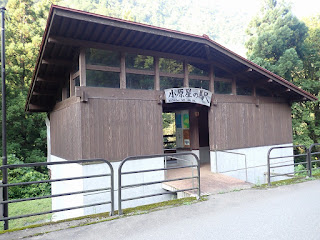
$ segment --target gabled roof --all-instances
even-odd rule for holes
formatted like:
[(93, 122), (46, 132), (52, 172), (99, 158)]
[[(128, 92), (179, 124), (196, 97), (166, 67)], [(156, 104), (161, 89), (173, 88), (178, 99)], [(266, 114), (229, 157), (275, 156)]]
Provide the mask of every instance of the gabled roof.
[(54, 5), (52, 5), (49, 14), (45, 31), (43, 37), (28, 96), (26, 106), (26, 111), (50, 111), (55, 104), (57, 91), (61, 82), (69, 78), (68, 74), (70, 70), (73, 59), (81, 47), (85, 47), (89, 44), (93, 47), (113, 46), (115, 49), (120, 48), (124, 48), (129, 51), (133, 49), (137, 50), (142, 54), (147, 54), (151, 52), (159, 52), (164, 55), (188, 57), (191, 59), (201, 60), (209, 62), (216, 66), (215, 71), (215, 75), (221, 75), (226, 73), (257, 85), (264, 85), (278, 93), (291, 101), (317, 100), (316, 97), (282, 78), (222, 46), (205, 35), (201, 36), (153, 26), (95, 14)]

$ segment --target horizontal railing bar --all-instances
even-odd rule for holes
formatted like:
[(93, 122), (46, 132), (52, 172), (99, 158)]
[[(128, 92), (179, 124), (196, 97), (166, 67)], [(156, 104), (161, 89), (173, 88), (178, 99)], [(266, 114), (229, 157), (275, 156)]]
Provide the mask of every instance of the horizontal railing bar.
[(242, 153), (232, 152), (224, 150), (220, 150), (215, 152), (217, 152), (217, 153), (221, 152), (226, 153), (238, 155), (246, 156), (246, 154)]
[(320, 152), (311, 152), (310, 155), (315, 155), (320, 154)]
[(111, 190), (111, 188), (101, 188), (99, 189), (95, 189), (80, 191), (66, 193), (60, 194), (47, 195), (45, 196), (36, 197), (21, 199), (17, 199), (5, 201), (0, 202), (0, 204), (8, 203), (12, 203), (28, 201), (43, 199), (47, 198), (51, 198), (64, 196), (75, 195), (85, 193), (96, 192), (100, 191), (104, 191)]
[[(279, 162), (270, 162), (271, 165), (280, 164), (289, 162), (293, 162), (293, 159), (290, 159), (292, 160), (288, 160)], [(269, 164), (264, 165), (266, 166)]]
[(57, 165), (69, 164), (78, 163), (92, 162), (96, 162), (107, 163), (109, 166), (109, 162), (107, 160), (99, 159), (89, 159), (91, 160), (85, 159), (87, 160), (74, 160), (68, 161), (50, 162), (44, 162), (32, 163), (20, 164), (8, 165), (4, 165), (0, 166), (0, 169), (13, 168), (30, 167), (44, 166)]
[(142, 173), (149, 172), (157, 171), (168, 170), (176, 169), (185, 168), (197, 167), (197, 165), (189, 165), (187, 166), (180, 166), (176, 167), (164, 168), (155, 169), (143, 170), (134, 171), (126, 172), (121, 172), (121, 175), (128, 174)]
[(270, 168), (277, 168), (289, 166), (294, 166), (303, 164), (307, 164), (307, 162), (300, 162), (298, 163), (289, 164), (274, 166), (270, 166)]
[(44, 180), (39, 181), (25, 182), (16, 183), (8, 184), (2, 184), (1, 187), (7, 187), (16, 186), (27, 185), (43, 183), (57, 182), (62, 181), (77, 180), (81, 179), (85, 179), (99, 177), (111, 176), (111, 174), (101, 174), (97, 175), (92, 175), (79, 177), (67, 178), (56, 179)]
[(167, 192), (155, 194), (145, 195), (137, 197), (124, 199), (121, 199), (121, 201), (126, 201), (135, 200), (143, 198), (158, 196), (163, 195), (175, 193), (180, 192), (194, 190), (199, 189), (197, 188), (188, 188), (190, 189), (185, 189), (174, 191)]
[(269, 159), (278, 159), (283, 158), (296, 157), (303, 156), (307, 156), (307, 154), (298, 154), (296, 155), (287, 156), (273, 157), (269, 157)]
[(90, 207), (95, 206), (107, 204), (109, 204), (112, 202), (110, 201), (106, 202), (103, 202), (92, 204), (85, 205), (79, 206), (68, 208), (59, 209), (50, 211), (48, 211), (37, 213), (30, 214), (17, 216), (2, 218), (0, 218), (0, 221), (12, 220), (22, 218), (47, 214), (58, 212), (66, 211), (71, 210), (82, 208)]
[(320, 162), (320, 160), (311, 160), (312, 163), (319, 162)]
[(272, 150), (277, 149), (290, 148), (294, 148), (292, 149), (302, 147), (307, 150), (306, 146), (302, 145), (287, 145), (287, 146), (273, 147), (271, 148)]
[(269, 176), (272, 177), (282, 176), (286, 175), (300, 173), (309, 171), (307, 170), (301, 170), (303, 171), (290, 172), (292, 173), (278, 174), (273, 176)]
[(143, 183), (138, 184), (124, 185), (121, 187), (122, 189), (127, 188), (138, 187), (142, 186), (155, 184), (167, 182), (178, 181), (182, 180), (193, 179), (198, 178), (198, 176), (193, 176), (195, 177), (187, 177), (181, 178), (171, 179), (158, 181)]

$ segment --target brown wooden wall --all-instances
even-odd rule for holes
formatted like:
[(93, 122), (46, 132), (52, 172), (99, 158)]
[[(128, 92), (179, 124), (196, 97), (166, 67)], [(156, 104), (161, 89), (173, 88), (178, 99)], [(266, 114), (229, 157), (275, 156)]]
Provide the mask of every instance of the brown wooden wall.
[(215, 150), (235, 149), (259, 146), (282, 144), (292, 142), (292, 133), (291, 110), (289, 104), (283, 101), (261, 98), (258, 100), (253, 97), (237, 96), (215, 95), (216, 106), (211, 106), (209, 113), (210, 149)]
[(118, 161), (123, 159), (128, 156), (152, 154), (160, 154), (163, 152), (162, 113), (162, 105), (159, 103), (157, 91), (139, 90), (111, 89), (103, 88), (99, 89), (95, 88), (85, 88), (89, 98), (88, 102), (81, 105), (82, 121), (82, 150), (83, 158), (101, 158), (112, 161)]
[[(82, 97), (72, 97), (56, 105), (50, 115), (51, 133), (51, 149), (53, 155), (69, 160), (80, 159), (90, 159), (101, 158), (112, 161), (119, 161), (128, 156), (155, 154), (163, 154), (162, 121), (161, 91), (99, 88), (79, 87), (77, 95)], [(286, 102), (280, 99), (264, 98), (257, 98), (250, 96), (214, 95), (214, 101), (208, 113), (209, 120), (210, 150), (232, 149), (281, 144), (292, 142), (291, 108)], [(198, 137), (198, 124), (190, 134)], [(193, 119), (194, 111), (191, 111), (190, 123), (197, 123), (197, 119)], [(199, 148), (199, 142), (192, 147), (195, 149)], [(78, 92), (85, 91), (84, 95)]]
[(81, 127), (80, 108), (81, 103), (80, 103), (78, 98), (74, 97), (69, 98), (69, 99), (59, 103), (55, 107), (55, 108), (50, 114), (50, 123), (51, 145), (51, 154), (68, 160), (76, 160), (82, 158), (81, 143)]

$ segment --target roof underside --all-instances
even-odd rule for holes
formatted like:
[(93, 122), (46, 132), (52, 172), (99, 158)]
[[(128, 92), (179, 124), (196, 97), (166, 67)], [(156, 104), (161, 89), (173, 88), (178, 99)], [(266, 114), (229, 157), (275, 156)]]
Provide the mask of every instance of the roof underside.
[(80, 47), (88, 46), (93, 44), (100, 45), (112, 45), (116, 47), (124, 47), (134, 49), (145, 50), (190, 57), (201, 59), (215, 64), (215, 75), (219, 77), (223, 77), (227, 76), (231, 77), (235, 76), (242, 81), (258, 85), (265, 85), (280, 96), (286, 98), (290, 101), (317, 100), (314, 96), (302, 90), (274, 74), (258, 66), (205, 37), (182, 33), (150, 26), (102, 16), (87, 13), (55, 6), (50, 9), (47, 27), (45, 32), (27, 101), (26, 110), (31, 111), (50, 111), (56, 102), (56, 96), (62, 82), (68, 79), (72, 62), (78, 55)]

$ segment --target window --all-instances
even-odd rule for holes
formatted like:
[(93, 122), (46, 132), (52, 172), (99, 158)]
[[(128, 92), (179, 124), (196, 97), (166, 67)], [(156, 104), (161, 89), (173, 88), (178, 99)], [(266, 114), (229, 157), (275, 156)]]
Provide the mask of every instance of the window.
[(219, 81), (215, 81), (214, 84), (214, 92), (217, 94), (232, 94), (232, 83), (230, 82)]
[(75, 86), (80, 86), (80, 76), (79, 76), (74, 79), (75, 83)]
[(185, 81), (181, 78), (167, 77), (160, 77), (160, 89), (162, 90), (170, 88), (178, 88), (183, 87), (183, 81)]
[(239, 95), (249, 96), (253, 95), (253, 90), (252, 86), (237, 84), (236, 89), (236, 94)]
[(196, 88), (200, 88), (204, 89), (209, 90), (209, 81), (207, 80), (203, 80), (189, 79), (189, 87)]
[(208, 67), (207, 65), (201, 64), (190, 63), (188, 67), (189, 73), (189, 75), (206, 76), (209, 76)]
[(131, 53), (126, 55), (126, 68), (137, 69), (150, 70), (154, 70), (153, 57), (149, 56), (146, 56), (134, 54), (132, 54)]
[(66, 90), (66, 98), (70, 98), (70, 80), (67, 81)]
[(86, 76), (87, 86), (96, 87), (116, 88), (120, 88), (120, 77), (119, 73), (115, 72), (98, 71), (94, 70), (87, 70), (86, 72)]
[(257, 96), (268, 97), (272, 97), (272, 95), (270, 91), (266, 89), (262, 88), (258, 88), (257, 86), (256, 90), (256, 94)]
[(182, 74), (183, 72), (183, 64), (182, 62), (177, 60), (171, 59), (160, 58), (159, 60), (159, 64), (160, 72), (172, 73), (177, 74)]
[(127, 73), (126, 76), (126, 88), (129, 89), (138, 89), (153, 90), (154, 88), (154, 76), (146, 75), (135, 74), (131, 74)]
[(98, 65), (116, 67), (120, 67), (120, 53), (118, 52), (106, 50), (96, 49), (87, 49), (86, 52), (86, 64), (93, 65)]

